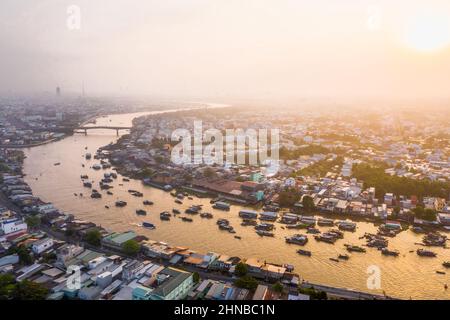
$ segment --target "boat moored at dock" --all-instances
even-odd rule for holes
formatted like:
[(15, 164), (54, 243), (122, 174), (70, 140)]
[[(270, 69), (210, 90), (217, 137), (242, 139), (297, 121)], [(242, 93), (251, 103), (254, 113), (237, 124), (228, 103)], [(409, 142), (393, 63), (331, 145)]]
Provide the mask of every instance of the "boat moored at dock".
[(256, 211), (246, 210), (242, 210), (240, 211), (239, 212), (239, 216), (244, 219), (256, 219), (258, 217), (258, 213)]
[(226, 211), (229, 211), (230, 209), (230, 205), (228, 203), (220, 201), (216, 201), (212, 207), (215, 209)]

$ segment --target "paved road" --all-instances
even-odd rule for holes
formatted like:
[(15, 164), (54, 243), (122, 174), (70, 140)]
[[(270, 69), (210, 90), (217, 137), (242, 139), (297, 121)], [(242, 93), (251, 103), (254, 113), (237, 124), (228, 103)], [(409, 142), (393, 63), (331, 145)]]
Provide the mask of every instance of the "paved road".
[(314, 287), (315, 289), (326, 292), (328, 294), (346, 299), (369, 300), (380, 299), (384, 300), (385, 299), (393, 299), (390, 297), (376, 294), (372, 294), (348, 289), (332, 287), (327, 286), (313, 283), (306, 282), (302, 284), (301, 283), (301, 287), (308, 288)]

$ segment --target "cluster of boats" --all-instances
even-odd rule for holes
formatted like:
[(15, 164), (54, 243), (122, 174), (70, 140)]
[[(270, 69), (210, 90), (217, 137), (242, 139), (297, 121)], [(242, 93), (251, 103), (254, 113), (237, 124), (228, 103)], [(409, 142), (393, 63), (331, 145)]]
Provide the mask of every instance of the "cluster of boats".
[(169, 221), (172, 215), (168, 211), (164, 211), (160, 213), (160, 219), (164, 221)]
[(367, 244), (365, 244), (369, 247), (374, 247), (380, 249), (387, 248), (389, 241), (385, 238), (382, 236), (377, 234), (365, 233), (365, 235), (361, 238), (365, 238), (367, 240)]
[(272, 232), (274, 229), (275, 228), (273, 224), (269, 223), (260, 223), (254, 226), (256, 232), (259, 236), (274, 237), (274, 233)]
[(437, 232), (430, 232), (423, 237), (423, 244), (427, 246), (441, 246), (445, 247), (446, 246), (447, 236), (445, 235), (443, 235)]
[(332, 229), (334, 230), (330, 230), (324, 233), (315, 235), (314, 238), (316, 241), (323, 242), (331, 244), (334, 244), (338, 239), (342, 239), (344, 236), (344, 235), (341, 231)]
[(232, 227), (227, 219), (218, 219), (216, 223), (217, 223), (219, 229), (222, 230), (228, 231), (230, 233), (236, 233), (236, 232), (233, 227)]

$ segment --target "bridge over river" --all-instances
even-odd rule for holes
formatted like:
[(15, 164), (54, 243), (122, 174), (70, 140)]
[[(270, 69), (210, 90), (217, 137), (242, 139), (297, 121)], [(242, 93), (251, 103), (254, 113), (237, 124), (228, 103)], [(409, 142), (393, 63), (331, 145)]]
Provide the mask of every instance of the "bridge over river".
[(87, 135), (87, 131), (90, 130), (94, 130), (99, 129), (103, 130), (105, 129), (116, 130), (117, 137), (119, 134), (119, 130), (129, 130), (133, 127), (121, 126), (82, 126), (73, 128), (74, 133), (84, 132), (85, 135)]

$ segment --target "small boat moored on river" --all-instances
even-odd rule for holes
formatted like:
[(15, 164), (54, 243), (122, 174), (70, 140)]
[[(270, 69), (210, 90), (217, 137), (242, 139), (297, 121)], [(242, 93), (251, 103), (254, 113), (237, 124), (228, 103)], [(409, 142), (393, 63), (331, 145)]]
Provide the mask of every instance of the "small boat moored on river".
[(151, 229), (155, 229), (156, 227), (155, 225), (149, 222), (143, 222), (142, 225), (144, 228)]
[(298, 251), (297, 249), (297, 253), (300, 255), (307, 256), (311, 257), (309, 256), (313, 256), (312, 255), (311, 251), (299, 249)]

